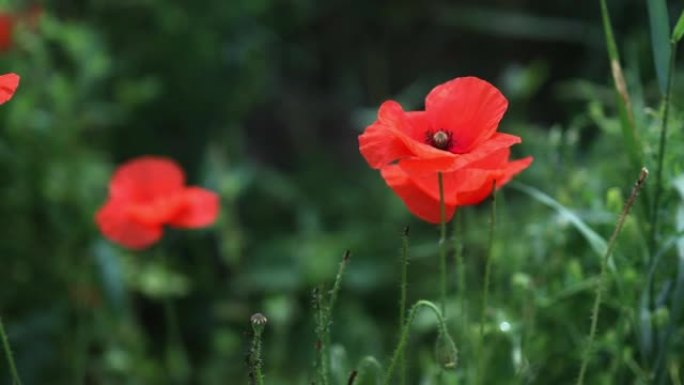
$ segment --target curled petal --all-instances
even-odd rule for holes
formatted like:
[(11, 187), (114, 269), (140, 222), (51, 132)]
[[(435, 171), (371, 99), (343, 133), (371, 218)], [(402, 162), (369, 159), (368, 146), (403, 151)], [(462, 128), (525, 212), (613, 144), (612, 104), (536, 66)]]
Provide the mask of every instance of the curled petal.
[(110, 182), (110, 198), (118, 200), (122, 199), (141, 203), (154, 201), (157, 197), (162, 197), (181, 192), (184, 187), (185, 177), (183, 171), (176, 162), (168, 158), (152, 156), (143, 156), (126, 162), (118, 168)]
[(7, 73), (9, 74), (0, 75), (0, 104), (4, 104), (12, 98), (19, 84), (20, 76), (14, 73)]
[(220, 202), (219, 196), (215, 193), (211, 191), (197, 187), (191, 187), (186, 189), (183, 194), (183, 205), (181, 209), (175, 217), (168, 223), (172, 226), (184, 228), (198, 228), (208, 226), (215, 222), (219, 212)]
[[(443, 181), (445, 201), (448, 205), (469, 205), (478, 204), (490, 194), (495, 182), (497, 189), (509, 182), (511, 178), (529, 166), (532, 161), (531, 157), (508, 162), (509, 150), (505, 149), (490, 155), (485, 159), (472, 164), (475, 167), (469, 167), (450, 172), (443, 173)], [(415, 185), (434, 200), (439, 200), (439, 189), (437, 173), (416, 176), (406, 173), (407, 177), (411, 179)]]
[(402, 169), (413, 177), (419, 177), (433, 174), (437, 172), (452, 172), (465, 167), (471, 167), (470, 165), (475, 162), (486, 161), (493, 154), (521, 142), (520, 137), (503, 133), (495, 133), (490, 139), (484, 142), (470, 153), (464, 154), (454, 154), (447, 156), (432, 158), (420, 158), (416, 157), (404, 159), (399, 162)]
[[(409, 211), (421, 219), (430, 223), (437, 224), (441, 222), (440, 205), (439, 197), (436, 199), (417, 186), (397, 165), (390, 165), (381, 169), (381, 174), (388, 186), (400, 197), (407, 207)], [(446, 212), (446, 221), (449, 221), (453, 216), (456, 209), (455, 205), (449, 204), (445, 204)]]
[(128, 248), (136, 250), (142, 250), (156, 243), (162, 237), (162, 225), (157, 225), (153, 226), (147, 225), (133, 219), (128, 213), (128, 209), (125, 202), (109, 200), (97, 213), (95, 220), (100, 230), (105, 237), (114, 242)]
[(451, 151), (457, 153), (467, 153), (475, 149), (478, 145), (491, 137), (495, 132), (508, 106), (508, 101), (498, 89), (482, 79), (474, 77), (460, 77), (442, 84), (434, 88), (427, 97), (425, 105), (427, 114), (431, 117), (433, 126), (451, 131), (456, 139)]
[(431, 159), (435, 158), (454, 157), (454, 154), (434, 148), (423, 141), (424, 133), (420, 125), (426, 122), (425, 117), (415, 113), (408, 115), (396, 101), (387, 101), (381, 105), (378, 114), (378, 120), (367, 128), (359, 137), (359, 147), (362, 154), (370, 166), (377, 169), (401, 159), (415, 157)]

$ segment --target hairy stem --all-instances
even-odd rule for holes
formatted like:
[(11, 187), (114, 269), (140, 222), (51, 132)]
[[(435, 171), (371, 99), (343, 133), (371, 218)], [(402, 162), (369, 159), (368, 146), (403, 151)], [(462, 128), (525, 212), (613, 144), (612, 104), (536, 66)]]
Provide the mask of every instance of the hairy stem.
[(609, 241), (604, 255), (602, 259), (599, 280), (596, 289), (595, 299), (592, 310), (591, 323), (587, 346), (584, 353), (576, 385), (583, 385), (587, 367), (592, 352), (597, 326), (604, 288), (606, 284), (608, 262), (611, 254), (614, 248), (619, 234), (623, 226), (629, 212), (635, 201), (638, 194), (642, 188), (648, 175), (647, 168), (642, 168), (639, 176), (635, 184), (629, 197), (625, 203)]
[(403, 326), (400, 334), (400, 338), (385, 375), (385, 378), (383, 382), (384, 385), (390, 385), (394, 371), (398, 362), (399, 356), (404, 352), (411, 326), (412, 325), (418, 310), (423, 307), (432, 310), (438, 321), (439, 332), (441, 335), (448, 336), (448, 329), (444, 318), (438, 307), (432, 302), (425, 300), (418, 300), (412, 307), (409, 312), (406, 323)]
[(351, 252), (347, 250), (344, 255), (339, 267), (332, 289), (329, 292), (329, 297), (327, 301), (322, 297), (322, 290), (315, 292), (314, 297), (315, 310), (316, 331), (318, 339), (317, 344), (317, 348), (319, 352), (319, 357), (318, 372), (319, 380), (322, 385), (328, 385), (329, 381), (330, 345), (330, 333), (332, 313), (341, 285), (343, 275), (350, 258)]
[(372, 356), (365, 356), (361, 361), (358, 366), (357, 374), (353, 380), (354, 381), (350, 381), (349, 385), (352, 385), (366, 378), (369, 374), (372, 369), (375, 373), (372, 383), (376, 384), (380, 382), (380, 377), (382, 374), (382, 368), (379, 362)]
[(440, 304), (442, 313), (446, 318), (446, 307), (447, 285), (447, 260), (446, 227), (446, 212), (443, 181), (443, 176), (440, 171), (438, 174), (438, 179), (440, 202), (440, 229), (439, 252), (440, 284)]
[(249, 375), (250, 385), (264, 385), (262, 369), (262, 332), (267, 321), (266, 317), (259, 313), (255, 313), (250, 319), (252, 325), (253, 335), (252, 343), (250, 348), (249, 363)]

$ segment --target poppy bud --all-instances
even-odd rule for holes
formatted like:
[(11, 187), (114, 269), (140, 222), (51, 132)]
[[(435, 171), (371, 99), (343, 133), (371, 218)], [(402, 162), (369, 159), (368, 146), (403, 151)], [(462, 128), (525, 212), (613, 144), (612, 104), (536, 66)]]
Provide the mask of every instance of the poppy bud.
[(255, 313), (250, 317), (250, 321), (255, 329), (257, 328), (262, 329), (265, 324), (266, 324), (268, 320), (267, 319), (263, 314), (259, 313)]
[(458, 358), (458, 350), (455, 343), (449, 334), (448, 334), (440, 330), (435, 345), (435, 356), (438, 363), (445, 369), (453, 369), (457, 366)]

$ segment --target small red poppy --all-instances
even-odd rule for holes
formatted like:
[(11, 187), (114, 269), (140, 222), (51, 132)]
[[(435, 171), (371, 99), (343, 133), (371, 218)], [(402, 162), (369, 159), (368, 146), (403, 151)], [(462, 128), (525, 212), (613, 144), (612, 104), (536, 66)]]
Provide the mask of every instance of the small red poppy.
[(18, 24), (25, 23), (31, 30), (35, 30), (37, 28), (42, 11), (42, 7), (35, 3), (24, 11), (15, 13), (11, 12), (0, 12), (0, 52), (10, 51), (14, 43), (14, 32)]
[(13, 15), (6, 13), (0, 13), (0, 53), (8, 50), (12, 47), (13, 41), (13, 34), (15, 22), (15, 19)]
[(12, 98), (19, 84), (20, 78), (17, 74), (11, 73), (0, 75), (0, 104), (3, 104), (8, 101)]
[(164, 225), (180, 228), (199, 228), (208, 226), (215, 222), (219, 211), (219, 198), (217, 194), (203, 188), (185, 185), (185, 176), (183, 170), (172, 160), (164, 157), (144, 156), (129, 161), (119, 167), (114, 174), (109, 184), (109, 198), (106, 204), (97, 212), (95, 220), (103, 235), (114, 242), (132, 249), (144, 249), (155, 243), (161, 238)]
[(490, 194), (494, 184), (498, 188), (504, 185), (516, 174), (528, 167), (532, 161), (531, 157), (509, 162), (511, 146), (521, 142), (520, 137), (497, 132), (498, 125), (509, 103), (500, 91), (487, 82), (475, 77), (463, 77), (453, 79), (434, 88), (427, 96), (424, 111), (404, 111), (396, 101), (387, 101), (380, 106), (377, 120), (359, 136), (360, 151), (371, 167), (379, 169), (386, 182), (405, 203), (410, 211), (420, 218), (432, 223), (440, 223), (440, 211), (438, 173), (442, 172), (447, 221), (453, 216), (457, 206), (477, 204)]

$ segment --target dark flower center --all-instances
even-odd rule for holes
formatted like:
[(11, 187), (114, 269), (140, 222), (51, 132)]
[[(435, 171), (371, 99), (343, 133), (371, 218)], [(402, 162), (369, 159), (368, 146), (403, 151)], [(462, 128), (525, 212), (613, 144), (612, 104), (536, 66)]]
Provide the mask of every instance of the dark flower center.
[(435, 132), (429, 130), (426, 134), (426, 142), (432, 146), (439, 149), (448, 151), (452, 146), (452, 133), (448, 131), (439, 130)]

